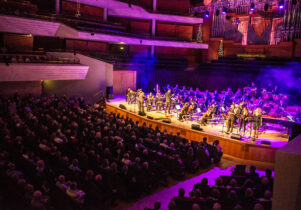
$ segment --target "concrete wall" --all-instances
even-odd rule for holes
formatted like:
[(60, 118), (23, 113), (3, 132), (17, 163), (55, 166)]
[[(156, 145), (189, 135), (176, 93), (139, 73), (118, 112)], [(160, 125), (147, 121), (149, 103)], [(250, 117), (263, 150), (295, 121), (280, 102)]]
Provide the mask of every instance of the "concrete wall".
[(42, 64), (32, 63), (10, 63), (8, 66), (4, 63), (0, 63), (0, 82), (19, 81), (30, 81), (53, 80), (85, 80), (89, 67), (85, 65), (75, 64), (56, 64), (46, 63)]
[[(61, 81), (50, 81), (48, 80), (44, 81), (43, 88), (45, 94), (50, 95), (57, 94), (55, 95), (80, 96), (84, 96), (88, 103), (93, 103), (97, 101), (103, 93), (105, 95), (105, 90), (107, 86), (113, 86), (113, 65), (96, 59), (79, 54), (76, 54), (76, 57), (80, 59), (81, 64), (89, 66), (89, 70), (85, 80)], [(74, 57), (73, 53), (48, 53), (52, 56), (60, 56), (69, 57), (67, 56)]]
[(300, 135), (283, 147), (279, 149), (276, 153), (275, 172), (274, 189), (273, 196), (272, 210), (296, 210), (300, 209), (301, 203), (301, 135)]

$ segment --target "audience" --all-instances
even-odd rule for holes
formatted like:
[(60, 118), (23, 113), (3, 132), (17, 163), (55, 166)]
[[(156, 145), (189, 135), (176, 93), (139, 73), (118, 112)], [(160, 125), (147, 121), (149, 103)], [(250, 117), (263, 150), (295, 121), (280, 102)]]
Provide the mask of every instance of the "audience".
[[(273, 181), (273, 178), (270, 170), (267, 170), (267, 174), (259, 179), (259, 176), (256, 172), (254, 166), (250, 166), (250, 171), (243, 176), (238, 176), (233, 173), (232, 176), (222, 176), (217, 178), (214, 185), (212, 187), (208, 186), (208, 179), (204, 178), (193, 186), (193, 190), (189, 194), (189, 198), (185, 196), (185, 192), (183, 188), (179, 189), (179, 195), (171, 199), (169, 206), (168, 204), (169, 209), (208, 209), (218, 210), (222, 209), (249, 210), (270, 210), (272, 202), (272, 193), (270, 190), (270, 183), (268, 177)], [(249, 174), (255, 174), (255, 172), (258, 176), (249, 176)], [(262, 180), (264, 180), (268, 183), (262, 184)]]
[[(104, 209), (110, 205), (117, 205), (117, 199), (132, 200), (150, 192), (161, 184), (167, 186), (167, 178), (170, 176), (176, 179), (183, 179), (185, 172), (194, 172), (199, 168), (207, 168), (215, 159), (219, 159), (217, 150), (215, 146), (196, 143), (190, 144), (178, 134), (174, 136), (166, 131), (160, 132), (158, 128), (147, 127), (131, 120), (112, 113), (106, 113), (103, 100), (96, 106), (86, 105), (83, 98), (51, 97), (34, 97), (30, 95), (20, 96), (16, 94), (12, 97), (0, 96), (0, 136), (2, 140), (0, 144), (0, 172), (3, 179), (15, 186), (7, 196), (11, 199), (16, 199), (18, 194), (24, 191), (24, 205), (39, 209), (49, 208), (53, 206), (60, 209), (79, 207), (103, 205)], [(205, 184), (194, 196), (194, 200), (200, 200), (207, 193)], [(159, 209), (158, 203), (154, 208)], [(17, 190), (22, 188), (21, 192)]]

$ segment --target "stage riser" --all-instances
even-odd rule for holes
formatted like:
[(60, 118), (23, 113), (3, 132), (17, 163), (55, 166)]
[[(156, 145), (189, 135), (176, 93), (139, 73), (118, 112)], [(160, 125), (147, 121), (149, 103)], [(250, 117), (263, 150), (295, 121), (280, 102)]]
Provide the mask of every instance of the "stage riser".
[(221, 145), (223, 149), (224, 154), (237, 158), (248, 160), (257, 161), (263, 162), (274, 163), (275, 159), (275, 154), (278, 148), (271, 147), (271, 146), (251, 144), (228, 138), (224, 138), (220, 136), (212, 135), (207, 133), (185, 128), (181, 128), (172, 124), (167, 124), (160, 121), (151, 120), (146, 118), (147, 117), (142, 117), (130, 112), (119, 108), (109, 104), (107, 104), (106, 109), (108, 113), (112, 112), (116, 114), (120, 114), (122, 116), (131, 118), (134, 122), (138, 121), (141, 126), (144, 122), (148, 127), (151, 123), (153, 128), (158, 127), (161, 132), (165, 129), (169, 132), (171, 131), (175, 134), (180, 131), (181, 136), (189, 140), (198, 141), (202, 141), (203, 137), (207, 137), (209, 144), (215, 140), (219, 140)]

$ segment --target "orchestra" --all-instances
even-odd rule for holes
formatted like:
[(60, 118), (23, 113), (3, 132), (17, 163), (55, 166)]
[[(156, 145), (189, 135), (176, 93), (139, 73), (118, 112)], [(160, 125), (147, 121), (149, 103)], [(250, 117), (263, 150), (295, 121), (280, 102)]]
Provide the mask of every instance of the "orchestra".
[[(248, 126), (249, 127), (250, 133), (250, 137), (254, 139), (258, 138), (259, 133), (259, 129), (262, 125), (262, 115), (264, 114), (269, 115), (271, 107), (277, 107), (278, 113), (284, 115), (285, 113), (285, 107), (288, 102), (288, 96), (278, 93), (279, 91), (277, 85), (271, 92), (263, 88), (260, 93), (254, 82), (250, 86), (239, 89), (234, 93), (233, 93), (231, 88), (221, 92), (215, 91), (211, 93), (207, 90), (203, 93), (197, 89), (195, 91), (191, 88), (187, 89), (184, 85), (182, 89), (177, 85), (173, 88), (169, 85), (161, 89), (167, 91), (162, 95), (158, 84), (155, 89), (156, 93), (155, 97), (151, 92), (146, 97), (141, 88), (136, 92), (129, 88), (126, 92), (126, 99), (129, 104), (137, 103), (139, 112), (140, 114), (144, 115), (144, 102), (145, 100), (146, 111), (151, 112), (154, 106), (157, 112), (159, 112), (163, 109), (165, 114), (177, 113), (179, 122), (188, 119), (187, 116), (190, 116), (189, 119), (194, 119), (202, 125), (207, 125), (210, 119), (218, 119), (226, 124), (226, 133), (230, 134), (234, 132), (234, 128), (237, 128), (237, 131), (244, 136)], [(254, 110), (252, 115), (252, 110)]]

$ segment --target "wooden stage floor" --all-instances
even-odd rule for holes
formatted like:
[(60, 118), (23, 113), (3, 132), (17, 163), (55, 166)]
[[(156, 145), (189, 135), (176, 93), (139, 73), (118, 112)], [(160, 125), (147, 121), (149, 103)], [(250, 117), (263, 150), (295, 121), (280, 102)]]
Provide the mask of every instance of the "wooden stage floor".
[[(153, 124), (154, 129), (157, 125), (162, 132), (166, 128), (168, 132), (172, 130), (175, 133), (180, 132), (182, 136), (189, 140), (202, 141), (202, 138), (206, 136), (209, 142), (211, 142), (217, 139), (220, 140), (221, 145), (225, 154), (238, 158), (249, 160), (268, 162), (274, 163), (275, 153), (277, 149), (285, 145), (288, 141), (288, 134), (280, 127), (273, 129), (266, 129), (260, 133), (259, 137), (254, 143), (249, 137), (249, 132), (246, 132), (246, 136), (241, 141), (237, 140), (231, 139), (229, 134), (225, 134), (226, 128), (222, 124), (202, 126), (203, 131), (191, 130), (191, 124), (198, 124), (194, 121), (190, 121), (180, 122), (177, 118), (177, 113), (173, 111), (171, 115), (165, 115), (164, 111), (155, 111), (146, 112), (147, 116), (150, 116), (154, 118), (169, 118), (172, 123), (165, 123), (160, 120), (151, 120), (144, 116), (140, 116), (137, 114), (138, 110), (137, 105), (128, 105), (123, 98), (119, 97), (107, 102), (107, 112), (119, 113), (124, 116), (131, 118), (135, 121), (139, 120), (139, 123)], [(126, 110), (119, 108), (120, 103), (126, 106)], [(261, 144), (264, 141), (270, 142), (270, 145)]]

